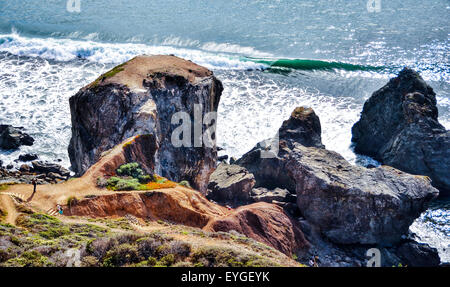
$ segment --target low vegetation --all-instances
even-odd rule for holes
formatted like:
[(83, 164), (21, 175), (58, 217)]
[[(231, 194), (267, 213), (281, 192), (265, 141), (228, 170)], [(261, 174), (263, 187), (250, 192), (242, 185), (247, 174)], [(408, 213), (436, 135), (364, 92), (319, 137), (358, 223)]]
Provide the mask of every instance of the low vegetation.
[[(161, 231), (142, 233), (131, 232), (126, 218), (112, 219), (91, 219), (89, 224), (81, 224), (65, 223), (54, 217), (39, 213), (19, 214), (16, 226), (0, 223), (0, 266), (36, 267), (65, 266), (114, 267), (126, 266), (141, 267), (174, 267), (183, 266), (200, 267), (231, 266), (236, 267), (253, 266), (280, 266), (280, 253), (272, 248), (239, 234), (219, 232), (205, 232), (199, 229), (178, 225), (171, 226), (167, 234)], [(208, 244), (198, 244), (207, 240)]]
[(100, 187), (105, 187), (111, 190), (118, 191), (143, 190), (151, 190), (165, 188), (171, 188), (176, 186), (176, 183), (170, 181), (163, 177), (156, 175), (149, 175), (144, 172), (140, 167), (138, 163), (134, 162), (132, 163), (128, 163), (120, 166), (116, 171), (117, 176), (113, 176), (107, 179), (103, 178), (97, 178), (97, 185)]

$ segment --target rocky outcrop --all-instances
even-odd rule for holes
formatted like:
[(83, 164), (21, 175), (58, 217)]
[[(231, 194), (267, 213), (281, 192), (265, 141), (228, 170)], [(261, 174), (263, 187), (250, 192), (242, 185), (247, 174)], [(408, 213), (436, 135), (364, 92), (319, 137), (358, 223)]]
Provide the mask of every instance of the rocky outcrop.
[(276, 205), (261, 202), (241, 207), (235, 210), (229, 215), (225, 217), (214, 219), (204, 229), (214, 231), (227, 231), (234, 230), (246, 236), (267, 244), (286, 254), (293, 254), (306, 251), (309, 247), (309, 243), (305, 238), (297, 223), (283, 212), (282, 208)]
[(225, 163), (221, 163), (213, 173), (211, 174), (208, 186), (208, 191), (207, 198), (215, 201), (221, 204), (229, 204), (233, 206), (245, 204), (249, 202), (250, 198), (250, 193), (255, 183), (254, 176), (244, 168), (236, 165), (229, 165)]
[(23, 132), (23, 127), (14, 127), (10, 125), (0, 125), (0, 148), (8, 150), (11, 149), (18, 149), (22, 145), (32, 146), (35, 140), (29, 135)]
[(297, 106), (291, 114), (289, 119), (284, 121), (281, 126), (279, 130), (279, 137), (283, 139), (288, 143), (300, 143), (304, 146), (309, 147), (325, 148), (321, 140), (321, 126), (319, 117), (317, 116), (312, 108), (298, 107)]
[(278, 137), (258, 143), (253, 149), (237, 160), (235, 164), (245, 167), (251, 173), (255, 176), (256, 182), (255, 187), (264, 187), (269, 189), (280, 188), (288, 190), (295, 194), (295, 183), (291, 177), (285, 172), (284, 162), (275, 154), (271, 154), (272, 149), (276, 154), (280, 146), (291, 146), (295, 143), (299, 143), (305, 146), (325, 148), (321, 141), (321, 127), (319, 118), (311, 108), (297, 107), (291, 114), (290, 118), (283, 123), (278, 132)]
[(392, 79), (383, 87), (377, 91), (368, 99), (364, 105), (360, 120), (353, 126), (352, 130), (355, 152), (371, 156), (384, 164), (389, 165), (409, 173), (429, 176), (432, 180), (432, 184), (444, 193), (450, 192), (450, 134), (438, 121), (438, 110), (436, 106), (436, 97), (434, 91), (421, 77), (418, 73), (410, 69), (406, 68), (401, 71), (397, 77)]
[[(279, 133), (278, 154), (272, 158), (265, 158), (260, 155), (266, 150), (258, 146), (242, 157), (238, 162), (248, 168), (250, 172), (255, 172), (256, 186), (263, 186), (267, 184), (267, 178), (271, 179), (267, 188), (277, 187), (295, 191), (297, 196), (297, 204), (301, 213), (312, 225), (316, 226), (327, 239), (339, 244), (365, 244), (390, 245), (398, 243), (414, 220), (427, 208), (427, 204), (438, 195), (438, 191), (432, 187), (427, 177), (410, 175), (390, 167), (384, 166), (370, 169), (352, 165), (337, 153), (325, 149), (320, 145), (307, 147), (282, 131), (284, 123)], [(311, 121), (302, 122), (298, 125), (311, 125)], [(262, 178), (262, 182), (257, 181)]]
[(63, 167), (57, 164), (53, 163), (38, 161), (33, 161), (32, 164), (32, 171), (37, 173), (46, 174), (52, 173), (61, 175), (62, 176), (66, 177), (70, 175), (70, 171)]
[(369, 169), (349, 164), (343, 157), (334, 152), (323, 149), (308, 148), (298, 144), (293, 150), (289, 151), (286, 160), (286, 170), (296, 182), (297, 200), (298, 207), (305, 218), (320, 229), (327, 238), (336, 243), (345, 244), (375, 244), (386, 246), (398, 243), (402, 235), (407, 234), (409, 227), (413, 222), (427, 207), (429, 202), (439, 194), (426, 177), (414, 176), (387, 166)]
[[(101, 154), (128, 138), (136, 135), (151, 134), (155, 136), (158, 149), (154, 157), (155, 172), (174, 181), (188, 180), (194, 187), (205, 193), (209, 176), (216, 166), (217, 154), (215, 143), (210, 141), (206, 144), (200, 140), (209, 136), (214, 140), (214, 133), (211, 128), (223, 88), (221, 82), (215, 78), (212, 72), (191, 62), (172, 56), (139, 56), (111, 70), (89, 85), (83, 88), (74, 96), (70, 98), (70, 104), (72, 120), (72, 136), (69, 147), (69, 154), (73, 169), (78, 175), (82, 174), (101, 157)], [(188, 128), (181, 133), (185, 141), (178, 146), (175, 130), (179, 131), (182, 121)], [(172, 143), (172, 136), (177, 143)]]

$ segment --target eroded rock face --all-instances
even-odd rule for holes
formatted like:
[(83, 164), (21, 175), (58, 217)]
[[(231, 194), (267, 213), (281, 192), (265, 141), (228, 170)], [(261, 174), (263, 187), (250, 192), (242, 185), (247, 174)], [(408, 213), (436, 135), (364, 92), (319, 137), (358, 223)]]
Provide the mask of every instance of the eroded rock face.
[(261, 202), (245, 206), (240, 207), (227, 216), (221, 218), (217, 218), (209, 222), (205, 229), (213, 231), (227, 231), (234, 230), (256, 240), (267, 244), (286, 254), (294, 254), (298, 252), (302, 253), (308, 249), (310, 244), (305, 238), (297, 223), (283, 212), (283, 209), (277, 205)]
[[(288, 134), (282, 132), (284, 124), (281, 128), (277, 155), (272, 158), (262, 158), (264, 148), (257, 146), (242, 157), (238, 162), (248, 168), (250, 172), (255, 172), (256, 186), (261, 185), (271, 189), (275, 187), (285, 188), (296, 193), (297, 197), (297, 204), (302, 215), (313, 225), (317, 227), (326, 238), (338, 244), (366, 244), (391, 245), (399, 242), (402, 235), (406, 234), (410, 225), (427, 207), (428, 203), (440, 193), (432, 187), (427, 177), (419, 176), (414, 176), (386, 166), (370, 169), (352, 165), (337, 153), (327, 150), (318, 145), (308, 147), (297, 141)], [(271, 179), (267, 187), (267, 179)], [(304, 124), (311, 125), (308, 121)]]
[[(194, 123), (194, 106), (201, 107), (196, 110), (201, 122), (209, 112), (216, 112), (223, 88), (221, 82), (215, 78), (212, 72), (191, 62), (172, 56), (139, 56), (111, 70), (70, 98), (70, 104), (72, 120), (72, 136), (69, 147), (69, 154), (73, 170), (80, 176), (98, 160), (103, 152), (110, 149), (127, 138), (142, 134), (153, 134), (157, 140), (158, 151), (155, 156), (155, 172), (174, 181), (188, 180), (196, 188), (205, 193), (210, 173), (214, 170), (217, 159), (217, 151), (215, 146), (209, 147), (203, 144), (198, 147), (194, 146), (194, 129), (191, 125), (191, 134), (192, 140), (190, 146), (175, 147), (171, 141), (172, 132), (182, 123), (178, 121), (172, 122), (172, 116), (178, 112), (185, 112), (190, 120)], [(200, 133), (203, 134), (210, 127), (210, 123), (200, 125)]]
[(450, 192), (450, 178), (449, 174), (450, 166), (450, 133), (438, 121), (438, 110), (436, 106), (436, 97), (434, 91), (421, 77), (418, 73), (405, 67), (396, 78), (391, 79), (389, 83), (376, 92), (366, 101), (360, 119), (352, 128), (352, 140), (355, 144), (355, 152), (371, 156), (385, 164), (409, 173), (429, 176), (432, 180), (433, 185), (446, 193)]
[(213, 173), (211, 174), (208, 186), (208, 191), (207, 198), (222, 204), (240, 205), (248, 203), (250, 199), (250, 193), (255, 183), (255, 180), (253, 174), (249, 173), (246, 169), (237, 165), (229, 165), (225, 163), (221, 163)]
[(0, 125), (0, 148), (8, 150), (11, 149), (18, 149), (22, 145), (32, 146), (35, 140), (29, 135), (23, 132), (23, 127), (14, 127), (10, 125)]

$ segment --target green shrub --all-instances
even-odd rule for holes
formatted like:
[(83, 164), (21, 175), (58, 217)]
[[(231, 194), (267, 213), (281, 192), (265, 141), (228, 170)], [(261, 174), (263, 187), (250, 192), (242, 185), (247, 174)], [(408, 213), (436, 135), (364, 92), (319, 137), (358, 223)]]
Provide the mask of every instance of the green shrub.
[(157, 265), (160, 266), (170, 266), (174, 264), (175, 262), (175, 255), (173, 254), (167, 254), (158, 261)]
[(81, 262), (81, 266), (84, 267), (99, 267), (99, 262), (97, 258), (93, 256), (86, 256), (82, 258)]
[(114, 267), (121, 266), (125, 264), (141, 262), (141, 258), (135, 245), (131, 245), (126, 243), (127, 244), (122, 244), (108, 251), (103, 261), (103, 267)]
[(134, 162), (130, 163), (129, 163), (121, 165), (116, 171), (119, 176), (130, 176), (137, 179), (141, 176), (143, 176), (145, 175), (143, 171), (140, 167), (138, 163)]

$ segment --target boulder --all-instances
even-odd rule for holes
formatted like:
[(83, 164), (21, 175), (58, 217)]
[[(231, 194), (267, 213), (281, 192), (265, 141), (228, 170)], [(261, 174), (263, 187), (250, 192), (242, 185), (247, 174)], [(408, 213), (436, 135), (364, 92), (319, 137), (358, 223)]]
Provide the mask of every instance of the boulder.
[(352, 131), (355, 152), (373, 157), (384, 164), (392, 166), (408, 173), (429, 176), (432, 180), (432, 184), (444, 193), (450, 192), (450, 134), (438, 121), (438, 110), (436, 106), (436, 96), (434, 91), (421, 77), (418, 73), (406, 67), (396, 77), (392, 79), (383, 87), (377, 91), (365, 102), (360, 120), (353, 126)]
[(277, 152), (279, 148), (278, 145), (283, 146), (291, 146), (295, 143), (299, 143), (305, 146), (323, 148), (325, 148), (321, 141), (321, 126), (319, 118), (311, 108), (297, 107), (291, 114), (289, 119), (284, 121), (278, 132), (277, 136), (272, 139), (260, 142), (252, 149), (235, 162), (235, 164), (245, 167), (250, 173), (254, 174), (256, 181), (255, 187), (264, 187), (270, 189), (280, 188), (288, 190), (295, 194), (295, 183), (292, 178), (285, 172), (284, 161), (279, 158), (276, 154), (271, 154), (270, 150)]
[(23, 162), (27, 162), (32, 161), (38, 159), (38, 155), (34, 154), (26, 153), (28, 154), (23, 154), (19, 155), (18, 160)]
[(33, 161), (32, 164), (32, 171), (38, 173), (46, 174), (51, 173), (55, 173), (60, 175), (66, 177), (70, 175), (70, 171), (63, 167), (57, 164), (53, 163), (46, 162), (40, 161)]
[(440, 258), (436, 249), (431, 247), (427, 244), (423, 244), (412, 241), (406, 242), (400, 245), (397, 249), (396, 253), (403, 261), (402, 265), (406, 265), (410, 267), (429, 267), (438, 266), (440, 263)]
[[(276, 145), (278, 152), (273, 158), (265, 158), (261, 155), (267, 150), (259, 146), (256, 147), (237, 161), (248, 168), (250, 172), (255, 172), (256, 186), (264, 186), (271, 189), (277, 187), (295, 191), (297, 195), (297, 204), (301, 213), (312, 225), (316, 226), (327, 239), (339, 244), (375, 244), (383, 246), (387, 246), (398, 243), (403, 235), (407, 233), (410, 225), (427, 207), (428, 203), (440, 193), (432, 187), (427, 177), (411, 175), (387, 166), (369, 169), (352, 165), (336, 152), (329, 151), (318, 145), (308, 147), (292, 138), (289, 133), (282, 133), (283, 125), (279, 132), (279, 142), (273, 141), (272, 145)], [(270, 186), (266, 186), (270, 178)], [(262, 183), (257, 181), (262, 178)]]
[(18, 149), (22, 145), (32, 146), (35, 140), (29, 135), (23, 132), (23, 127), (14, 127), (10, 125), (0, 125), (0, 148), (8, 150), (11, 149)]
[(344, 244), (377, 244), (383, 246), (389, 246), (399, 242), (402, 235), (407, 234), (409, 227), (413, 222), (427, 207), (429, 202), (438, 196), (438, 190), (432, 187), (428, 178), (408, 174), (387, 166), (369, 169), (352, 165), (337, 153), (323, 149), (309, 148), (299, 144), (293, 149), (286, 153), (286, 171), (296, 181), (297, 203), (303, 216), (313, 224), (317, 226), (326, 237), (335, 243)]
[[(216, 166), (217, 158), (217, 151), (214, 140), (215, 136), (212, 127), (223, 87), (220, 81), (216, 79), (212, 72), (191, 62), (172, 56), (138, 56), (104, 74), (95, 81), (82, 89), (70, 99), (70, 105), (72, 121), (72, 136), (69, 147), (69, 155), (73, 169), (77, 175), (81, 175), (100, 158), (102, 153), (128, 138), (136, 135), (153, 134), (157, 141), (158, 150), (154, 157), (155, 172), (174, 181), (187, 180), (197, 189), (205, 194), (209, 176)], [(184, 142), (179, 143), (174, 130), (179, 131), (181, 122), (189, 127), (182, 134)], [(209, 137), (213, 140), (206, 143), (200, 139)]]
[(236, 165), (230, 165), (222, 162), (212, 174), (211, 174), (208, 186), (208, 191), (207, 198), (222, 204), (241, 205), (249, 202), (250, 197), (250, 193), (255, 183), (254, 175), (250, 173), (244, 168)]

